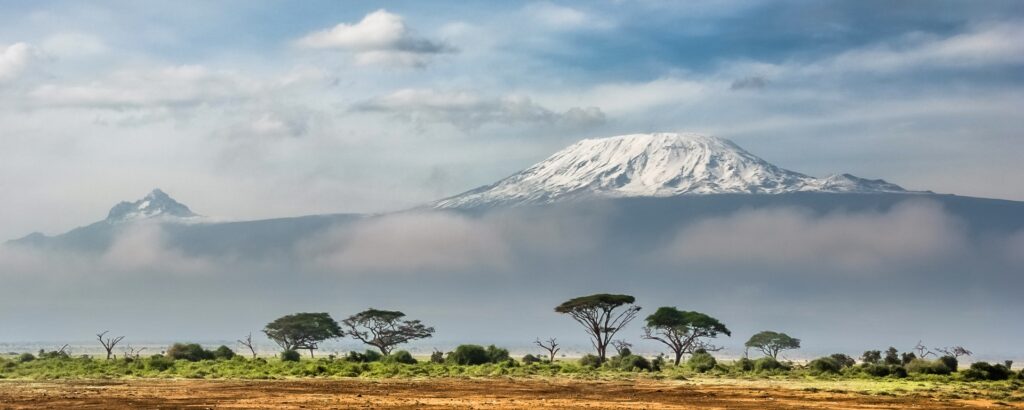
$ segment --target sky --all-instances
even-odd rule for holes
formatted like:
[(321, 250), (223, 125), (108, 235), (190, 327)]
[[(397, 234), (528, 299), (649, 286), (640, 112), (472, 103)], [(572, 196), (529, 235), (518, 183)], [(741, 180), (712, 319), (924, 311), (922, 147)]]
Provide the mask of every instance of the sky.
[(722, 212), (697, 221), (665, 204), (664, 215), (631, 203), (470, 214), (439, 212), (390, 213), (494, 182), (584, 138), (657, 131), (697, 132), (726, 138), (778, 166), (818, 177), (837, 172), (887, 180), (913, 190), (1024, 201), (1024, 115), (1024, 3), (1017, 1), (582, 1), (578, 2), (98, 1), (0, 2), (0, 240), (40, 231), (51, 236), (103, 219), (112, 206), (160, 188), (212, 222), (335, 213), (375, 213), (376, 217), (325, 225), (303, 237), (304, 219), (269, 235), (262, 223), (179, 227), (144, 224), (115, 227), (108, 246), (92, 254), (0, 246), (0, 341), (82, 340), (108, 325), (136, 340), (232, 340), (286, 312), (330, 310), (335, 316), (369, 306), (407, 310), (439, 328), (438, 343), (473, 341), (524, 344), (548, 333), (585, 348), (587, 342), (550, 309), (571, 295), (615, 291), (635, 293), (646, 310), (669, 305), (708, 311), (727, 322), (738, 336), (726, 342), (734, 354), (746, 335), (768, 325), (796, 330), (815, 354), (834, 347), (850, 354), (890, 344), (965, 342), (991, 353), (1019, 356), (1020, 328), (1004, 325), (1020, 317), (1024, 236), (1018, 204), (982, 201), (966, 207), (949, 197), (858, 210), (839, 207), (818, 213), (787, 204), (759, 209), (692, 203)]
[(691, 131), (732, 139), (751, 152), (785, 168), (817, 176), (840, 172), (888, 180), (909, 188), (1024, 201), (1024, 185), (1009, 181), (1024, 173), (1021, 108), (1024, 104), (1024, 3), (1001, 1), (817, 1), (813, 2), (711, 1), (675, 2), (621, 0), (606, 2), (440, 2), (234, 1), (208, 2), (65, 1), (5, 2), (0, 25), (0, 238), (16, 238), (37, 230), (52, 235), (102, 218), (116, 201), (137, 199), (157, 186), (207, 217), (246, 219), (334, 212), (381, 212), (405, 208), (496, 181), (582, 138), (655, 131)]

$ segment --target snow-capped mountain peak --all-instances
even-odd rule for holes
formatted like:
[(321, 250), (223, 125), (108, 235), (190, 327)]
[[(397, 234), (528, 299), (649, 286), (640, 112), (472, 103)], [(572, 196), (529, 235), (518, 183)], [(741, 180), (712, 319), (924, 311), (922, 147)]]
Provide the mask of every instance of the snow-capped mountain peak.
[(436, 207), (466, 207), (546, 203), (590, 197), (663, 197), (690, 194), (720, 194), (724, 193), (773, 194), (804, 191), (833, 192), (907, 192), (900, 187), (881, 180), (868, 180), (845, 174), (820, 179), (778, 167), (746, 151), (727, 139), (691, 133), (654, 133), (625, 135), (606, 138), (584, 139), (558, 152), (541, 162), (494, 184), (478, 188), (437, 202)]
[(200, 217), (185, 205), (178, 202), (159, 189), (155, 189), (143, 198), (133, 202), (120, 202), (109, 211), (106, 221), (112, 223), (116, 223), (156, 218), (178, 220), (185, 220)]

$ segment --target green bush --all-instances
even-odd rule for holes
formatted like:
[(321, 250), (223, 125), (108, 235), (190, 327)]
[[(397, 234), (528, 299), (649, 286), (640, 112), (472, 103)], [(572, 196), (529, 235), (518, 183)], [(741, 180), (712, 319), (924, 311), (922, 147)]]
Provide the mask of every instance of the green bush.
[(956, 372), (958, 369), (958, 359), (953, 356), (944, 356), (937, 359), (941, 362), (953, 372)]
[(408, 351), (400, 350), (392, 353), (383, 360), (387, 363), (416, 364), (417, 361)]
[(25, 363), (30, 362), (37, 359), (36, 358), (36, 357), (30, 353), (23, 353), (16, 357), (17, 362), (21, 363)]
[(531, 354), (526, 354), (521, 360), (523, 364), (529, 365), (530, 364), (541, 362), (541, 359)]
[(890, 375), (891, 371), (889, 366), (878, 364), (865, 363), (861, 368), (864, 373), (876, 377), (885, 377)]
[(754, 371), (759, 372), (773, 371), (782, 370), (782, 371), (789, 370), (788, 366), (782, 363), (771, 357), (763, 357), (754, 361)]
[(691, 369), (697, 372), (702, 373), (709, 371), (717, 366), (717, 361), (711, 354), (704, 352), (700, 353), (695, 353), (687, 360), (687, 366)]
[(848, 367), (853, 367), (856, 363), (855, 359), (845, 354), (840, 353), (836, 353), (829, 356), (835, 360), (840, 363), (841, 367), (845, 368)]
[(974, 362), (966, 371), (962, 372), (963, 377), (968, 380), (978, 381), (981, 380), (990, 380), (992, 381), (1007, 380), (1012, 372), (1005, 365), (1001, 364), (992, 365), (986, 362)]
[(280, 360), (287, 362), (299, 362), (301, 357), (300, 353), (294, 350), (284, 350), (280, 355)]
[(754, 362), (748, 358), (744, 357), (733, 363), (734, 369), (743, 372), (748, 372), (754, 370)]
[(488, 362), (493, 363), (499, 363), (507, 361), (510, 357), (507, 349), (499, 348), (494, 345), (489, 345), (486, 349), (486, 353), (488, 358)]
[(214, 360), (214, 353), (208, 350), (203, 349), (199, 344), (191, 343), (186, 344), (180, 343), (175, 343), (166, 350), (166, 355), (172, 359), (177, 360), (185, 360), (193, 362), (204, 360)]
[(377, 362), (383, 360), (383, 355), (377, 351), (371, 350), (366, 350), (365, 352), (359, 353), (354, 351), (350, 351), (347, 355), (345, 359), (346, 361), (358, 363), (364, 363)]
[(443, 352), (435, 350), (436, 351), (433, 351), (430, 357), (430, 362), (439, 364), (444, 362), (445, 361)]
[(808, 365), (808, 367), (813, 374), (823, 374), (827, 373), (838, 374), (843, 367), (843, 363), (833, 357), (829, 356), (830, 357), (823, 357), (812, 360)]
[(213, 351), (213, 358), (218, 359), (228, 360), (233, 358), (236, 356), (235, 352), (226, 346), (222, 345)]
[(908, 362), (905, 367), (908, 373), (923, 374), (930, 374), (947, 375), (953, 372), (946, 364), (939, 360), (932, 361), (928, 360), (915, 358)]
[(455, 364), (466, 365), (475, 365), (488, 363), (490, 359), (488, 355), (488, 350), (478, 345), (467, 344), (458, 346), (453, 352), (448, 354), (447, 361)]
[(175, 364), (173, 360), (164, 355), (156, 354), (144, 360), (144, 366), (146, 369), (161, 372), (172, 368)]
[(890, 368), (891, 376), (897, 378), (905, 378), (909, 375), (907, 371), (904, 367), (900, 366), (891, 366)]
[(625, 371), (632, 371), (651, 370), (651, 364), (646, 358), (636, 355), (630, 354), (625, 356), (616, 356), (608, 360), (607, 366), (613, 368)]
[(580, 358), (578, 362), (581, 366), (592, 368), (596, 368), (601, 366), (601, 362), (599, 357), (595, 355), (591, 354), (587, 354)]

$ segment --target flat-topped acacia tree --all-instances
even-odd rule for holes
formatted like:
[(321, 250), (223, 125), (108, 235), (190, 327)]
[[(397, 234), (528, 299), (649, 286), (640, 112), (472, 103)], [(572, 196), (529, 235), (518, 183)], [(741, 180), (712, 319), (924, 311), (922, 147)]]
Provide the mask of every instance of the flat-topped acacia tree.
[(402, 320), (406, 315), (402, 312), (381, 310), (371, 308), (343, 320), (343, 324), (347, 327), (346, 334), (369, 345), (376, 347), (385, 355), (389, 355), (395, 346), (406, 343), (413, 340), (431, 337), (435, 328), (425, 326), (418, 320)]
[(592, 339), (592, 343), (596, 350), (598, 358), (601, 363), (605, 361), (607, 348), (613, 339), (614, 335), (636, 317), (641, 308), (633, 304), (635, 300), (634, 296), (615, 294), (596, 294), (571, 299), (554, 308), (556, 312), (568, 315), (583, 326)]
[(313, 351), (317, 349), (320, 342), (343, 336), (342, 331), (337, 322), (327, 313), (297, 313), (279, 318), (267, 324), (263, 331), (267, 336), (285, 350), (296, 350), (301, 349), (308, 350), (313, 358)]
[(674, 307), (660, 307), (656, 312), (646, 318), (643, 338), (658, 341), (669, 347), (675, 355), (674, 362), (678, 367), (683, 354), (692, 354), (697, 348), (709, 350), (718, 350), (703, 339), (716, 338), (720, 333), (731, 337), (731, 332), (718, 320), (703, 313), (691, 311), (681, 311)]
[(800, 339), (794, 338), (784, 333), (769, 331), (762, 331), (752, 336), (745, 344), (745, 348), (755, 348), (761, 351), (765, 355), (777, 359), (778, 354), (784, 350), (800, 349)]

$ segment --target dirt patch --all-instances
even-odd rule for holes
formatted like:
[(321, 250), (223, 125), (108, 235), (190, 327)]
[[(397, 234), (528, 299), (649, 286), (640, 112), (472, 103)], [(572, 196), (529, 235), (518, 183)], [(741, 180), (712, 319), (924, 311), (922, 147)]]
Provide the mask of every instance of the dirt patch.
[(1021, 408), (1016, 406), (984, 401), (952, 401), (916, 396), (899, 397), (801, 390), (767, 386), (653, 381), (587, 381), (556, 379), (442, 379), (373, 381), (356, 379), (318, 380), (305, 379), (278, 381), (161, 380), (94, 381), (0, 381), (0, 409), (66, 408), (85, 409), (145, 408), (171, 409), (176, 408), (276, 408), (289, 409), (334, 408), (440, 409), (457, 408), (492, 409), (699, 409), (909, 409)]

